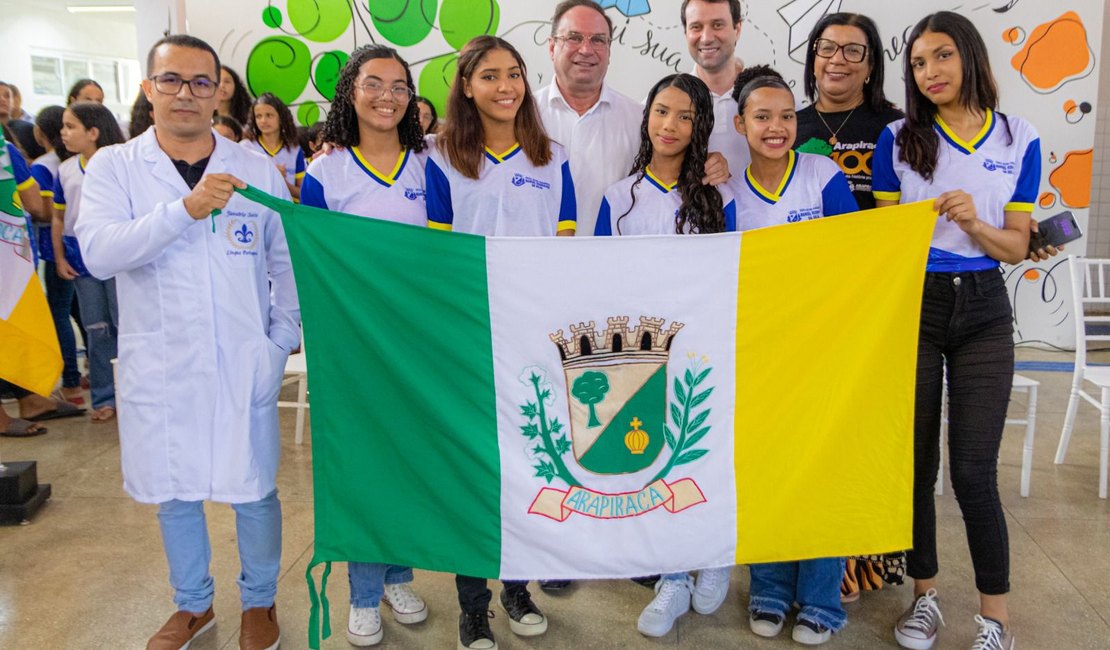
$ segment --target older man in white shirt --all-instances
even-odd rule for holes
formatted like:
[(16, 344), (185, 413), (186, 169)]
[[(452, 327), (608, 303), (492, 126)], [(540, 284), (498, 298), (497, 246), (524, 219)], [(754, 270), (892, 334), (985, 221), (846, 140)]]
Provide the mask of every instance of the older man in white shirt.
[(610, 185), (627, 176), (639, 146), (643, 109), (638, 103), (607, 86), (604, 81), (610, 63), (612, 22), (599, 5), (591, 0), (568, 0), (555, 7), (549, 49), (555, 69), (554, 82), (537, 92), (537, 102), (544, 125), (550, 137), (564, 146), (569, 155), (578, 209), (578, 235), (592, 235), (603, 194)]

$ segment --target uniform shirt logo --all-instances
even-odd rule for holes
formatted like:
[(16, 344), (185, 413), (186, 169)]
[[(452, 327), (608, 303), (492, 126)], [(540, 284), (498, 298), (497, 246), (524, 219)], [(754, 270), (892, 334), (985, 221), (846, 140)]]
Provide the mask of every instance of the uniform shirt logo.
[(988, 158), (984, 160), (983, 167), (988, 171), (1001, 171), (1002, 173), (1011, 175), (1014, 174), (1015, 168), (1015, 163), (1011, 162), (996, 161)]
[(549, 183), (527, 176), (517, 173), (512, 176), (511, 182), (514, 186), (519, 187), (526, 185), (530, 185), (537, 189), (543, 190), (550, 189), (551, 185)]
[(812, 207), (800, 209), (790, 210), (787, 215), (787, 223), (796, 223), (805, 220), (811, 220), (820, 218), (822, 214), (820, 207)]
[(424, 199), (426, 195), (425, 189), (420, 188), (405, 188), (404, 195), (406, 199), (414, 201), (418, 199)]

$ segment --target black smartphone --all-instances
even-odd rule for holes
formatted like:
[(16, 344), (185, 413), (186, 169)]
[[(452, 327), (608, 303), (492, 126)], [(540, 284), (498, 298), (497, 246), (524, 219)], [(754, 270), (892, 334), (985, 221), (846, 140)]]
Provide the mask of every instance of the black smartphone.
[(1076, 220), (1070, 211), (1065, 211), (1037, 223), (1039, 232), (1031, 233), (1029, 248), (1031, 252), (1047, 246), (1057, 247), (1081, 238), (1083, 234)]

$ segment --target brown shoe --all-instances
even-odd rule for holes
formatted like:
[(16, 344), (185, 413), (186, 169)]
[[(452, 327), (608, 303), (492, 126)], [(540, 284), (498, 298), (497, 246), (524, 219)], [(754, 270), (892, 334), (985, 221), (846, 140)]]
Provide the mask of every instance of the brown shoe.
[(268, 608), (261, 607), (249, 609), (243, 612), (239, 644), (240, 650), (275, 650), (280, 644), (280, 631), (276, 616), (276, 604)]
[(199, 615), (185, 611), (179, 611), (173, 614), (156, 634), (150, 638), (146, 646), (147, 650), (186, 650), (192, 641), (197, 637), (215, 625), (214, 611), (210, 606), (207, 611)]

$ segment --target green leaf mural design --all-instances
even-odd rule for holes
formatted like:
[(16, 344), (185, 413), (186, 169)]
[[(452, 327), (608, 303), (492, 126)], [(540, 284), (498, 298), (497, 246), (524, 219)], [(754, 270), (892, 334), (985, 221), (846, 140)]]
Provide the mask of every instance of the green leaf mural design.
[(330, 102), (334, 99), (336, 85), (343, 68), (349, 59), (349, 53), (339, 50), (334, 50), (320, 55), (316, 62), (313, 82), (317, 91)]
[(455, 52), (429, 60), (424, 66), (419, 76), (418, 86), (420, 95), (428, 99), (435, 107), (438, 114), (442, 116), (446, 114), (447, 97), (456, 72), (458, 56)]
[(264, 39), (254, 46), (248, 58), (246, 73), (246, 77), (250, 92), (256, 97), (265, 92), (271, 92), (288, 104), (295, 103), (308, 84), (312, 57), (307, 46), (297, 38), (286, 36), (272, 36)]
[(306, 102), (299, 107), (297, 111), (297, 117), (299, 122), (305, 126), (310, 126), (320, 120), (320, 107), (314, 102)]
[(263, 10), (262, 17), (263, 22), (267, 27), (274, 28), (279, 28), (283, 21), (283, 17), (281, 11), (275, 7), (269, 6)]
[(317, 42), (325, 43), (335, 40), (346, 32), (352, 21), (352, 8), (347, 0), (288, 0), (287, 11), (291, 24), (295, 31), (305, 38)]
[(367, 0), (367, 7), (371, 15), (373, 24), (383, 38), (398, 46), (405, 47), (417, 44), (428, 36), (434, 25), (438, 4), (437, 0)]
[(499, 21), (499, 5), (497, 0), (444, 0), (440, 9), (439, 25), (444, 39), (457, 50), (461, 50), (470, 39), (477, 36), (496, 33)]

